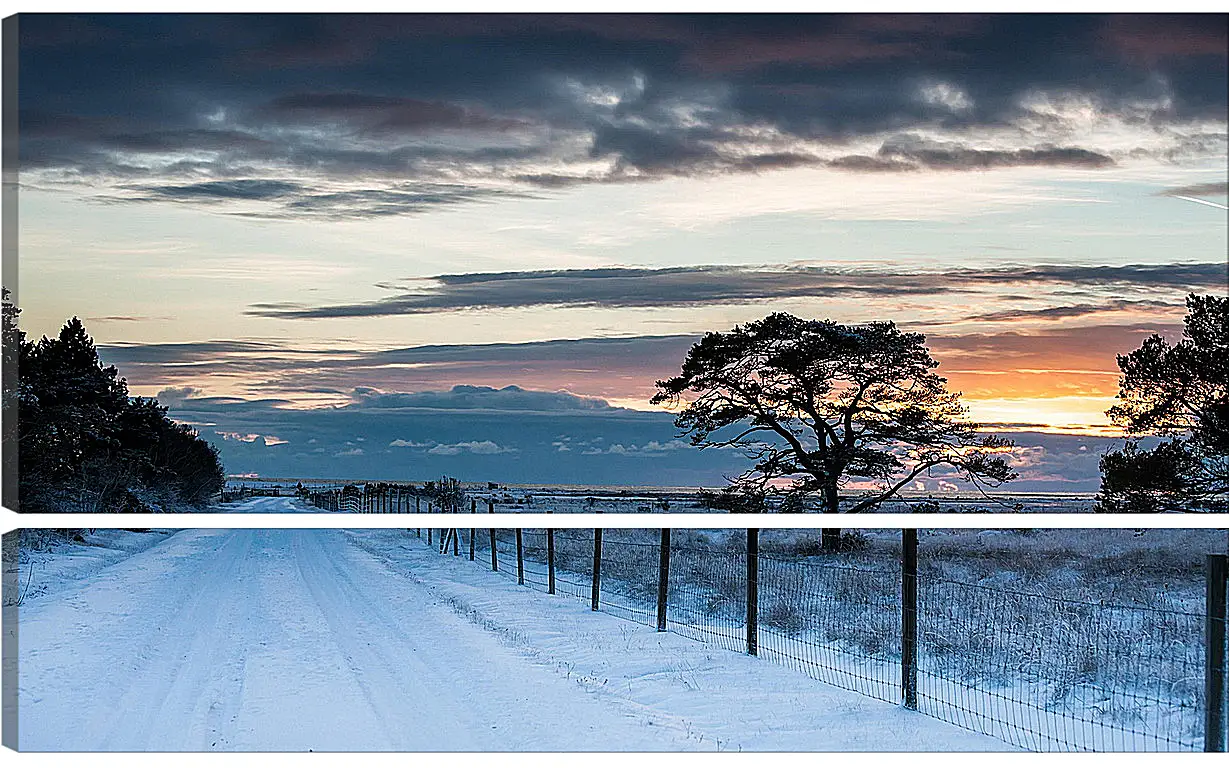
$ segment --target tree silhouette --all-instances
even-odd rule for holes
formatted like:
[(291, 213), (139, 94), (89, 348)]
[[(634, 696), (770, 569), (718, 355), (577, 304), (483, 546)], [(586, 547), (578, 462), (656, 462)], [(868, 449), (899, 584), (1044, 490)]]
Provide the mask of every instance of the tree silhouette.
[(15, 435), (5, 430), (6, 462), (17, 456), (16, 499), (6, 487), (6, 503), (23, 512), (105, 512), (174, 511), (201, 506), (224, 485), (224, 473), (215, 448), (189, 428), (168, 418), (167, 409), (150, 398), (130, 398), (125, 380), (119, 377), (114, 367), (102, 365), (94, 343), (77, 317), (67, 322), (56, 337), (30, 342), (17, 326), (18, 309), (7, 301), (9, 292), (4, 292), (5, 420), (17, 415)]
[[(1001, 454), (1011, 442), (979, 433), (977, 424), (966, 421), (958, 393), (948, 392), (921, 334), (901, 332), (891, 321), (852, 326), (777, 313), (722, 333), (710, 332), (687, 353), (680, 376), (657, 382), (658, 391), (650, 402), (676, 404), (688, 393), (695, 395), (676, 418), (676, 424), (698, 448), (739, 446), (756, 464), (732, 483), (749, 493), (765, 492), (786, 478), (790, 494), (818, 494), (822, 511), (840, 512), (840, 491), (853, 479), (869, 480), (870, 486), (846, 511), (862, 512), (894, 496), (921, 475), (944, 465), (957, 471), (968, 482), (992, 487), (1016, 477)], [(824, 548), (833, 549), (839, 541), (839, 528), (824, 531)]]
[[(1101, 460), (1102, 483), (1097, 510), (1108, 512), (1153, 512), (1207, 508), (1213, 511), (1225, 511), (1229, 484), (1229, 298), (1191, 294), (1188, 298), (1183, 338), (1172, 345), (1156, 333), (1145, 340), (1139, 349), (1116, 358), (1121, 371), (1119, 403), (1106, 412), (1132, 438), (1122, 450), (1107, 453)], [(1148, 435), (1171, 438), (1147, 450), (1138, 438)]]

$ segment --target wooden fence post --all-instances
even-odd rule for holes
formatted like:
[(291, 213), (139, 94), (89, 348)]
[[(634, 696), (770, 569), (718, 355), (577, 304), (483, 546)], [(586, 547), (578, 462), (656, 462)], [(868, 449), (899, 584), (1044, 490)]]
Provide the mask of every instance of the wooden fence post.
[(1229, 554), (1209, 554), (1206, 559), (1205, 674), (1205, 752), (1226, 752), (1226, 661), (1227, 583), (1229, 579)]
[(918, 537), (916, 529), (903, 529), (902, 534), (902, 626), (901, 653), (902, 689), (903, 706), (910, 709), (917, 709), (917, 662), (918, 658), (917, 633), (918, 600), (917, 587), (917, 565)]
[(555, 551), (554, 528), (547, 528), (547, 547), (548, 569), (548, 594), (555, 594)]
[(524, 568), (523, 545), (522, 529), (518, 527), (515, 531), (517, 558), (517, 563), (518, 585), (524, 585)]
[(668, 580), (670, 553), (670, 536), (671, 532), (669, 528), (662, 528), (660, 535), (659, 577), (657, 599), (657, 632), (666, 632), (667, 614)]
[[(475, 537), (476, 529), (471, 527), (469, 541), (469, 561), (475, 561)], [(476, 513), (476, 499), (471, 498), (471, 514)]]
[(427, 543), (429, 546), (432, 545), (432, 528), (428, 526), (427, 531)]
[(455, 557), (459, 556), (459, 529), (455, 528), (450, 529), (452, 538), (453, 548), (453, 556)]
[(595, 611), (599, 610), (600, 580), (601, 555), (602, 545), (602, 529), (595, 527), (594, 532), (593, 566), (592, 575), (591, 602), (591, 610)]
[(758, 655), (758, 529), (751, 528), (747, 530), (747, 612), (746, 631), (747, 653), (751, 655)]

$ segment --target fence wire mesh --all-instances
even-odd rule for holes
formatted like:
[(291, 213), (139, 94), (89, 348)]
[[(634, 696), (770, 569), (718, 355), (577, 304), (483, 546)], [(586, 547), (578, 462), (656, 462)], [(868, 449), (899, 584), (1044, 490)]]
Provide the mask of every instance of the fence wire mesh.
[[(918, 577), (918, 709), (929, 716), (1036, 751), (1193, 751), (1202, 744), (1204, 717), (1205, 615), (1181, 610), (1082, 601), (944, 579), (932, 561)], [(772, 551), (758, 557), (758, 654), (826, 683), (896, 704), (902, 700), (902, 576), (895, 552), (873, 561)], [(716, 538), (676, 529), (670, 550), (667, 596), (667, 630), (738, 652), (747, 652), (747, 542), (745, 532), (732, 531)], [(656, 626), (660, 547), (659, 530), (604, 530), (600, 563), (600, 610), (650, 626)], [(594, 530), (590, 529), (554, 530), (556, 594), (589, 602), (593, 583)], [(545, 592), (549, 586), (547, 531), (522, 528), (524, 585)], [(515, 581), (518, 573), (515, 529), (496, 529), (495, 540), (499, 574)], [(476, 529), (476, 561), (489, 568), (490, 529)], [(468, 528), (461, 531), (462, 556), (468, 554)]]
[(1195, 749), (1202, 736), (1204, 616), (1178, 611), (1084, 602), (940, 580), (919, 579), (919, 710), (1033, 750), (1162, 751)]
[(801, 559), (761, 553), (759, 564), (759, 611), (761, 656), (775, 659), (824, 682), (891, 702), (900, 701), (901, 607), (899, 571), (814, 564)]

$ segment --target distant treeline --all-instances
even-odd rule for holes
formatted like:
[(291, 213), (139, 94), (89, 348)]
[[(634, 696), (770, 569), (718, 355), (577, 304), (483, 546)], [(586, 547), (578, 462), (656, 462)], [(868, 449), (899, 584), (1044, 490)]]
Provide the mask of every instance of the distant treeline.
[(29, 341), (17, 325), (18, 308), (10, 303), (5, 289), (3, 315), (5, 386), (3, 405), (6, 423), (15, 415), (17, 430), (6, 429), (6, 453), (11, 461), (16, 447), (19, 512), (166, 512), (191, 510), (204, 504), (224, 486), (225, 475), (216, 448), (200, 438), (193, 429), (167, 418), (167, 409), (152, 398), (130, 397), (125, 380), (117, 376), (116, 368), (101, 365), (94, 343), (77, 317), (67, 322), (57, 337)]

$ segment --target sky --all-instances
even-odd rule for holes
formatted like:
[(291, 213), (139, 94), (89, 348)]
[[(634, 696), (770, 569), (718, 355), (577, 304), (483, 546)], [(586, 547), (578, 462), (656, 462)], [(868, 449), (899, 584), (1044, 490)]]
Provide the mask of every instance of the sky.
[(698, 451), (678, 440), (669, 416), (648, 405), (656, 380), (672, 376), (699, 335), (781, 311), (850, 324), (886, 319), (920, 333), (974, 419), (1016, 440), (1017, 490), (1096, 490), (1096, 457), (1116, 438), (1104, 415), (1118, 389), (1116, 359), (1152, 333), (1180, 334), (1186, 294), (1226, 291), (1227, 223), (1224, 206), (1229, 119), (1226, 15), (571, 16), (567, 15), (22, 15), (17, 18), (20, 185), (18, 300), (25, 328), (37, 337), (78, 315), (135, 394), (155, 396), (221, 448), (228, 471), (329, 477), (425, 478), (442, 474), (514, 482), (713, 484), (747, 463), (736, 452)]

